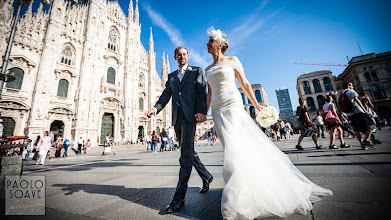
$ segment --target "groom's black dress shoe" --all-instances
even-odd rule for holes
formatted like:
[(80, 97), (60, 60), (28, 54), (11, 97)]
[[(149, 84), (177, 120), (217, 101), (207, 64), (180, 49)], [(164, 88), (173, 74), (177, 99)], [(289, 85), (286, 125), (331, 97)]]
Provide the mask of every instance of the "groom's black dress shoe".
[(207, 181), (203, 181), (203, 186), (199, 192), (200, 193), (206, 193), (209, 189), (209, 185), (213, 180), (213, 176), (210, 176), (208, 180)]
[(167, 214), (175, 212), (178, 212), (184, 205), (184, 199), (179, 199), (181, 200), (172, 200), (169, 205), (165, 208), (165, 213)]

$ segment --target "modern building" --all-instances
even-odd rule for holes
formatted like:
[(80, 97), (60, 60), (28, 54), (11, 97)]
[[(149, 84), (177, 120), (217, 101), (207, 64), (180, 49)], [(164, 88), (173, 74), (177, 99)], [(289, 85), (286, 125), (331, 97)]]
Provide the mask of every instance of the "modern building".
[[(156, 55), (154, 51), (154, 42), (151, 28), (148, 52), (140, 41), (141, 26), (139, 19), (138, 0), (134, 9), (132, 0), (130, 0), (127, 17), (117, 1), (98, 0), (82, 1), (86, 3), (76, 3), (64, 0), (51, 1), (51, 13), (44, 12), (42, 4), (34, 14), (31, 5), (19, 21), (11, 54), (11, 61), (8, 67), (15, 74), (16, 80), (5, 84), (0, 105), (2, 112), (4, 135), (26, 135), (32, 138), (42, 134), (45, 130), (52, 131), (58, 136), (67, 137), (73, 140), (80, 138), (92, 140), (93, 144), (102, 143), (106, 134), (111, 134), (116, 142), (129, 138), (134, 140), (148, 132), (171, 126), (171, 103), (156, 117), (149, 119), (143, 114), (145, 110), (153, 107), (164, 87), (171, 68), (163, 53), (162, 79), (158, 74), (155, 67)], [(10, 33), (14, 9), (12, 0), (3, 0), (0, 5), (0, 55), (5, 54), (6, 43)]]
[(293, 116), (293, 111), (290, 97), (289, 92), (287, 88), (280, 88), (275, 90), (276, 92), (278, 102), (280, 113), (280, 118), (283, 120), (288, 120), (288, 122), (292, 123), (294, 115)]
[(351, 59), (346, 69), (337, 77), (338, 83), (338, 88), (342, 89), (343, 82), (348, 81), (353, 83), (355, 92), (365, 91), (368, 95), (374, 105), (375, 110), (380, 118), (386, 118), (388, 121), (391, 117), (391, 51), (377, 54), (373, 53), (355, 57)]
[[(322, 111), (323, 106), (325, 102), (323, 97), (328, 94), (337, 90), (336, 78), (333, 76), (331, 71), (327, 70), (318, 71), (307, 73), (302, 75), (297, 78), (297, 83), (296, 88), (298, 92), (299, 97), (301, 97), (306, 100), (306, 104), (308, 108), (309, 114), (311, 118), (316, 115), (316, 111)], [(335, 98), (338, 99), (340, 92), (336, 94)]]
[[(261, 84), (252, 84), (251, 86), (254, 93), (256, 97), (257, 102), (262, 105), (264, 106), (268, 106), (272, 104), (268, 101), (268, 96), (265, 90)], [(255, 109), (249, 98), (246, 96), (241, 88), (238, 88), (239, 92), (241, 93), (243, 104), (245, 109), (251, 116), (251, 117), (255, 118)]]

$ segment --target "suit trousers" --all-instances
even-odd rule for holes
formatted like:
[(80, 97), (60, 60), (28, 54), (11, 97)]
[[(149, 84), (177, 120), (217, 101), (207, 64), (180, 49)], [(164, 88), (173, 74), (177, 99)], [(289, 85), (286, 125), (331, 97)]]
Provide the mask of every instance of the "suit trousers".
[(188, 181), (190, 177), (193, 165), (196, 170), (203, 181), (207, 181), (211, 175), (207, 170), (200, 160), (197, 154), (194, 150), (194, 139), (196, 127), (196, 124), (187, 121), (181, 107), (179, 107), (178, 113), (178, 117), (176, 123), (174, 127), (179, 144), (181, 150), (180, 165), (179, 179), (175, 194), (173, 200), (184, 199), (188, 186)]

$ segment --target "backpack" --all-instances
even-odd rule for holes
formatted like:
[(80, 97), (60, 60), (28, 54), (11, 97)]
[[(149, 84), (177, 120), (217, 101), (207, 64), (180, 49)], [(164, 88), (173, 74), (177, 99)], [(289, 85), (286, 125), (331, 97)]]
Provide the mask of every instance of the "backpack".
[(152, 139), (154, 141), (152, 142), (157, 142), (158, 140), (158, 138), (155, 134)]
[(346, 91), (342, 93), (338, 100), (338, 103), (341, 111), (345, 113), (352, 113), (354, 109), (355, 106), (354, 105), (351, 101), (346, 94), (347, 90)]

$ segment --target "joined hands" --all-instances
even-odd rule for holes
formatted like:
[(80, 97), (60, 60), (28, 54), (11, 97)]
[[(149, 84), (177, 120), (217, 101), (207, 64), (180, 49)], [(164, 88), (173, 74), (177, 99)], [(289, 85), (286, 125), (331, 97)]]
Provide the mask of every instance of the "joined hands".
[(201, 123), (206, 121), (207, 120), (206, 115), (201, 113), (198, 113), (193, 116), (196, 118), (197, 123)]

